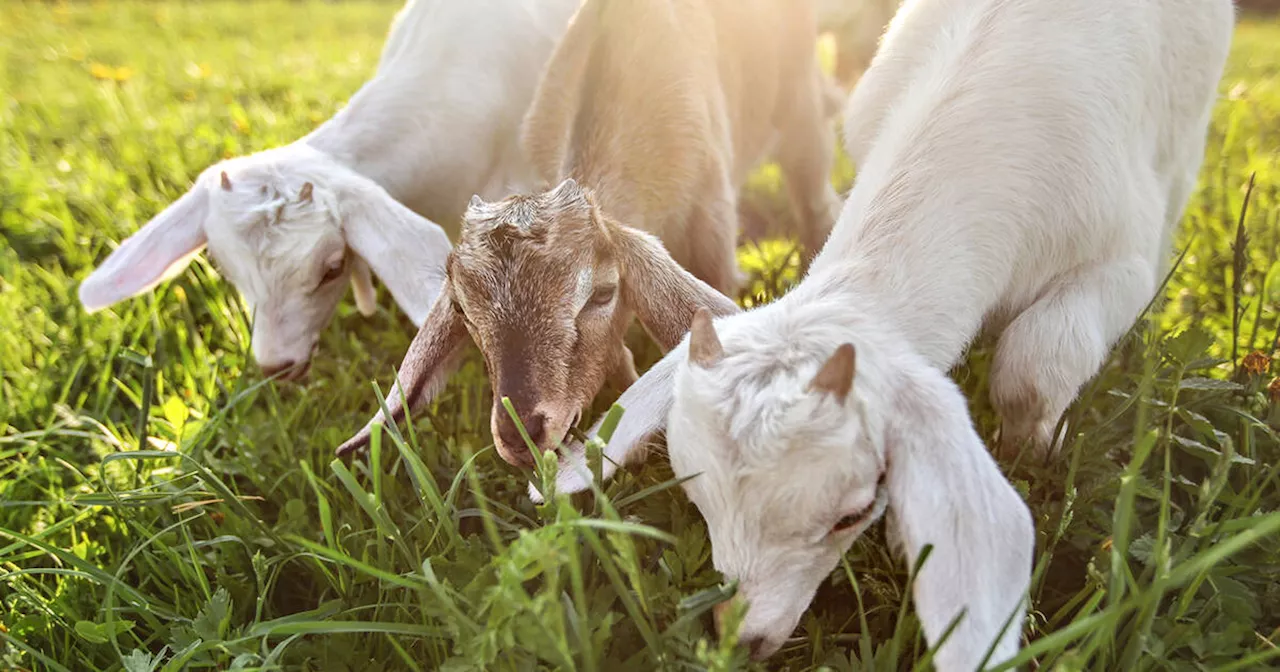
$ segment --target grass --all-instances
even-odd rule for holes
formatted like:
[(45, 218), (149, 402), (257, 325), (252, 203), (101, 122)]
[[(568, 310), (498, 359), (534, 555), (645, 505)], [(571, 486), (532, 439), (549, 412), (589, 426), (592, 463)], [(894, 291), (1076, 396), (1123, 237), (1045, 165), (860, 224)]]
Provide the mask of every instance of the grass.
[[(370, 381), (387, 382), (413, 331), (383, 294), (380, 313), (367, 320), (345, 303), (322, 342), (323, 356), (304, 385), (264, 383), (247, 356), (248, 318), (232, 291), (204, 261), (153, 294), (89, 317), (74, 300), (77, 283), (119, 241), (184, 191), (199, 170), (220, 158), (276, 146), (300, 136), (333, 113), (373, 70), (395, 3), (304, 4), (272, 2), (9, 4), (0, 5), (0, 412), (0, 669), (81, 670), (274, 669), (533, 670), (741, 669), (749, 666), (732, 638), (716, 639), (707, 611), (729, 594), (712, 568), (706, 530), (660, 460), (623, 475), (599, 493), (534, 507), (524, 495), (524, 479), (496, 458), (487, 432), (488, 388), (478, 356), (470, 358), (426, 418), (376, 443), (370, 461), (346, 466), (332, 460), (332, 448), (362, 424), (378, 403)], [(1187, 249), (1160, 301), (1117, 350), (1065, 420), (1072, 439), (1052, 464), (1002, 464), (1035, 511), (1038, 558), (1021, 667), (1048, 670), (1280, 670), (1280, 436), (1280, 383), (1274, 382), (1280, 230), (1280, 23), (1250, 18), (1240, 26), (1212, 128), (1202, 182), (1189, 206), (1178, 249)], [(921, 670), (928, 656), (906, 598), (910, 570), (891, 557), (878, 527), (848, 553), (771, 667), (795, 670)], [(957, 371), (984, 437), (996, 430), (985, 396), (988, 349), (979, 346)], [(775, 242), (742, 251), (764, 294), (780, 292), (789, 278)], [(745, 201), (761, 212), (782, 211), (776, 171), (766, 167), (753, 178)]]

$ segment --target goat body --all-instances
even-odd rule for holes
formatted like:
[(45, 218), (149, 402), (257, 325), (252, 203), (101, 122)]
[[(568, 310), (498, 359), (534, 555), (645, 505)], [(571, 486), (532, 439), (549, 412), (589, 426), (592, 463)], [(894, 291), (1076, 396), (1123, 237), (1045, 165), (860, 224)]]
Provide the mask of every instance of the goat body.
[(840, 205), (827, 177), (831, 167), (833, 131), (828, 123), (828, 83), (816, 64), (816, 18), (812, 2), (780, 0), (670, 0), (663, 2), (614, 2), (587, 0), (553, 55), (525, 122), (525, 145), (541, 176), (550, 184), (569, 178), (590, 190), (602, 211), (619, 222), (657, 235), (676, 261), (723, 293), (731, 294), (739, 284), (735, 256), (737, 235), (736, 194), (751, 169), (776, 149), (801, 226), (801, 241), (813, 255), (821, 246)]
[(80, 300), (91, 312), (144, 292), (177, 273), (206, 245), (222, 271), (255, 310), (253, 354), (267, 373), (288, 369), (300, 374), (350, 281), (362, 313), (375, 310), (371, 269), (417, 326), (421, 325), (444, 280), (444, 261), (451, 248), (447, 232), (424, 216), (456, 222), (474, 192), (498, 195), (533, 185), (533, 170), (518, 146), (519, 127), (537, 76), (580, 0), (411, 0), (395, 19), (377, 71), (340, 112), (304, 138), (283, 147), (214, 164), (198, 177), (192, 189), (127, 240), (80, 286)]
[[(751, 604), (740, 634), (758, 656), (776, 651), (853, 538), (887, 508), (891, 533), (913, 564), (927, 543), (934, 549), (913, 588), (926, 638), (934, 645), (962, 609), (965, 616), (934, 658), (939, 671), (975, 669), (993, 644), (991, 664), (1009, 659), (1017, 650), (1034, 541), (1032, 519), (976, 435), (961, 393), (944, 375), (985, 325), (999, 335), (991, 376), (992, 400), (1002, 418), (1001, 441), (1050, 447), (1058, 418), (1154, 294), (1173, 236), (1199, 172), (1212, 105), (1230, 44), (1234, 17), (1230, 0), (1091, 0), (1065, 4), (1049, 0), (906, 0), (846, 108), (846, 148), (860, 172), (835, 229), (800, 286), (770, 305), (734, 316), (696, 319), (691, 335), (618, 400), (628, 411), (606, 452), (605, 475), (665, 418), (671, 462), (677, 478), (700, 473), (684, 487), (709, 524), (715, 562)], [(559, 490), (581, 490), (590, 477), (573, 449), (561, 469)]]
[[(469, 333), (485, 355), (495, 390), (491, 425), (499, 453), (512, 464), (532, 466), (532, 454), (500, 399), (509, 397), (537, 450), (554, 448), (609, 378), (623, 388), (637, 379), (632, 358), (622, 339), (634, 315), (666, 350), (680, 340), (699, 305), (732, 312), (731, 294), (738, 284), (736, 195), (749, 170), (772, 152), (778, 155), (802, 226), (801, 240), (811, 251), (820, 247), (840, 202), (829, 182), (834, 134), (828, 121), (827, 84), (816, 63), (816, 20), (809, 0), (677, 0), (634, 2), (585, 1), (548, 63), (524, 124), (524, 145), (543, 180), (559, 186), (534, 196), (514, 196), (494, 204), (477, 199), (465, 215), (462, 236), (450, 262), (447, 294), (458, 310), (440, 310), (445, 323), (423, 326), (413, 353), (454, 353), (458, 342), (438, 339)], [(429, 365), (407, 356), (398, 377), (399, 389), (436, 390), (446, 358)], [(381, 413), (339, 452), (362, 448)], [(428, 384), (405, 374), (415, 370), (437, 382)], [(410, 406), (426, 403), (431, 395), (414, 395)], [(681, 295), (686, 299), (658, 304), (657, 298)], [(403, 414), (393, 389), (393, 417)]]

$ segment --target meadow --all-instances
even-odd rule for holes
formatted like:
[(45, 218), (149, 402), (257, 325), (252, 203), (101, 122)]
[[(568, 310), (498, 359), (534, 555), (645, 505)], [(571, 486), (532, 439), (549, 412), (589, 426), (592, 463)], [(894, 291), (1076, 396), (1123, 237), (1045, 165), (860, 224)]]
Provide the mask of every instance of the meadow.
[[(414, 331), (383, 291), (378, 314), (366, 319), (346, 300), (325, 335), (311, 375), (300, 384), (265, 382), (248, 355), (251, 314), (205, 259), (148, 295), (87, 316), (74, 298), (77, 284), (110, 249), (184, 191), (202, 169), (219, 159), (288, 143), (331, 116), (373, 71), (396, 3), (265, 2), (0, 4), (0, 670), (536, 670), (760, 669), (730, 637), (716, 638), (708, 610), (732, 592), (712, 567), (706, 529), (659, 456), (592, 493), (534, 506), (525, 495), (526, 478), (497, 458), (488, 433), (489, 392), (480, 358), (473, 354), (428, 414), (377, 442), (368, 461), (337, 462), (332, 450), (372, 414)], [(1280, 22), (1249, 16), (1239, 26), (1208, 141), (1207, 158), (1174, 252), (1181, 255), (1164, 290), (1067, 415), (1068, 440), (1055, 460), (1001, 463), (1036, 515), (1038, 553), (1020, 670), (1280, 670), (1280, 365), (1273, 363), (1280, 323)], [(931, 669), (908, 598), (911, 569), (892, 557), (878, 525), (846, 555), (770, 669), (854, 671)], [(741, 259), (755, 279), (743, 302), (766, 300), (795, 279), (780, 242), (744, 245)], [(986, 396), (987, 347), (980, 343), (957, 370), (984, 438), (997, 430)], [(744, 200), (759, 218), (786, 218), (776, 170), (766, 165), (753, 178)], [(833, 180), (846, 189), (853, 171), (843, 160)], [(636, 351), (646, 367), (660, 355), (650, 344)]]

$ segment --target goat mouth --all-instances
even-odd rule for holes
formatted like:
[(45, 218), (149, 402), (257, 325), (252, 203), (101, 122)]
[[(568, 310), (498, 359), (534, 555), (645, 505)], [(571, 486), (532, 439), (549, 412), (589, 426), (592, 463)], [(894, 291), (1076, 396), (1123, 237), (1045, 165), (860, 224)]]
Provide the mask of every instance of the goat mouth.
[(571, 440), (585, 444), (587, 440), (587, 436), (578, 428), (582, 415), (582, 411), (580, 410), (575, 413), (564, 434), (557, 443), (555, 451), (558, 456), (564, 457), (566, 453), (566, 444)]
[(280, 380), (295, 382), (305, 378), (309, 372), (311, 367), (311, 360), (296, 365), (282, 373), (279, 377)]

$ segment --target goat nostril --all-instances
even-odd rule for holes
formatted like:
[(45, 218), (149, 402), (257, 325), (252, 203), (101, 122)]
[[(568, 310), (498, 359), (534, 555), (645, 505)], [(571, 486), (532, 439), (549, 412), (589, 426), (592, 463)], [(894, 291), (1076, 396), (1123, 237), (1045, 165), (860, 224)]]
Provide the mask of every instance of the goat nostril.
[(533, 444), (540, 449), (543, 447), (545, 436), (545, 416), (541, 413), (536, 413), (524, 421), (526, 431)]
[[(514, 421), (503, 410), (504, 416), (499, 420), (498, 437), (505, 446), (512, 453), (508, 461), (515, 466), (527, 468), (532, 468), (536, 463), (534, 452), (530, 450)], [(535, 449), (541, 450), (545, 435), (545, 416), (540, 413), (536, 413), (520, 420)]]

